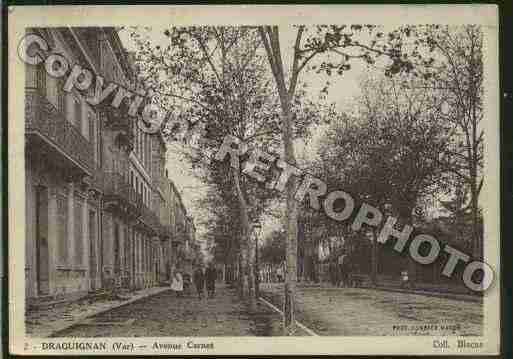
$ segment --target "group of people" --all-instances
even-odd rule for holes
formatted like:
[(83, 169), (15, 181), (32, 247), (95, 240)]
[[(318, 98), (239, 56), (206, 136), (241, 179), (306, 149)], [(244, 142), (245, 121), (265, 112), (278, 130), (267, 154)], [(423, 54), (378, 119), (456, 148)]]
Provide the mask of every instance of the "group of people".
[(260, 269), (258, 274), (260, 278), (258, 278), (261, 282), (268, 283), (280, 282), (284, 282), (285, 278), (285, 275), (284, 264), (277, 266), (264, 265), (262, 269)]
[[(192, 280), (197, 292), (199, 299), (202, 299), (204, 294), (204, 289), (206, 286), (208, 298), (213, 298), (215, 294), (215, 282), (217, 278), (217, 271), (213, 263), (210, 263), (205, 270), (202, 264), (198, 264), (194, 272)], [(171, 282), (171, 289), (175, 292), (177, 297), (181, 297), (184, 290), (184, 285), (186, 288), (189, 284), (180, 271), (176, 270), (173, 275)]]
[(348, 254), (343, 253), (334, 261), (330, 262), (329, 267), (329, 273), (330, 281), (333, 286), (340, 287), (347, 287), (351, 286), (351, 276), (352, 268)]

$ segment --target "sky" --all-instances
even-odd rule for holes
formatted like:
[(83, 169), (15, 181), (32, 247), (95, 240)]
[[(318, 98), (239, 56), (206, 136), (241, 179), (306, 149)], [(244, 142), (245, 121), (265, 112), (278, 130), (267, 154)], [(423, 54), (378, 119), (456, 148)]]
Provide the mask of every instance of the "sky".
[[(330, 80), (330, 89), (326, 100), (330, 103), (334, 102), (339, 110), (349, 109), (351, 100), (359, 94), (359, 80), (366, 72), (371, 70), (368, 66), (356, 61), (351, 63), (352, 68), (341, 76), (335, 75), (330, 78), (326, 75), (317, 74), (312, 71), (303, 71), (299, 79), (298, 88), (306, 83), (307, 96), (313, 98), (318, 97), (327, 80)], [(198, 205), (196, 201), (204, 196), (206, 189), (205, 185), (195, 176), (187, 162), (182, 160), (179, 154), (180, 149), (178, 144), (168, 144), (166, 167), (171, 178), (180, 192), (184, 203), (189, 212), (195, 219), (198, 231), (198, 237), (201, 237), (205, 230), (201, 224), (203, 218), (207, 215)], [(298, 158), (311, 159), (315, 154), (319, 143), (322, 139), (325, 127), (321, 126), (312, 130), (312, 137), (306, 146), (303, 142), (297, 142), (295, 150)], [(284, 28), (280, 26), (280, 44), (285, 68), (291, 68), (293, 48), (296, 31), (293, 27)], [(168, 39), (163, 34), (164, 28), (152, 28), (146, 30), (152, 42), (156, 45), (167, 44)], [(120, 30), (119, 35), (127, 51), (134, 51), (135, 47), (127, 30)], [(276, 220), (266, 219), (263, 224), (263, 235), (280, 225)], [(319, 61), (312, 61), (313, 66)]]

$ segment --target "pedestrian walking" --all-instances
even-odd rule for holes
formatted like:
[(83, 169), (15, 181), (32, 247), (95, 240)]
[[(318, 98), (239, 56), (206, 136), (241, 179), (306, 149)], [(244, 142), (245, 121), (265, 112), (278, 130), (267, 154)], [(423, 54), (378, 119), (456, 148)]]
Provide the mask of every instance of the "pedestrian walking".
[(204, 290), (204, 286), (205, 278), (203, 267), (200, 263), (196, 269), (193, 275), (193, 280), (198, 296), (199, 299), (202, 299)]
[(284, 279), (284, 275), (282, 266), (281, 265), (277, 268), (276, 275), (277, 273), (278, 282), (282, 282)]
[(183, 278), (181, 273), (177, 270), (178, 271), (175, 271), (172, 279), (171, 288), (176, 294), (177, 297), (181, 297), (182, 296), (183, 288)]
[(192, 275), (188, 273), (185, 273), (182, 275), (183, 279), (183, 285), (184, 291), (183, 289), (184, 294), (190, 294), (192, 289)]
[(337, 274), (337, 266), (333, 258), (331, 258), (329, 259), (328, 268), (328, 272), (329, 280), (332, 286), (337, 286), (338, 283), (336, 282), (338, 281)]
[(209, 298), (213, 298), (215, 294), (215, 283), (217, 275), (217, 273), (214, 264), (210, 262), (205, 272), (205, 276), (206, 284), (208, 295)]
[(339, 256), (338, 261), (338, 267), (339, 277), (338, 286), (348, 286), (348, 273), (347, 258), (347, 254), (343, 254)]
[(400, 287), (403, 288), (413, 289), (413, 284), (411, 280), (410, 279), (409, 274), (407, 270), (403, 270), (402, 272), (401, 270), (401, 282)]

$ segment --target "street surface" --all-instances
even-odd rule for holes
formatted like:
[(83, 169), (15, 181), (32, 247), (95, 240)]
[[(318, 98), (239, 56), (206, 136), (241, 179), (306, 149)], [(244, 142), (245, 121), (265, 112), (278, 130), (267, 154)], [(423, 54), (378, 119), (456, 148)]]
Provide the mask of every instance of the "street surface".
[[(299, 284), (296, 302), (296, 319), (319, 335), (338, 336), (373, 336), (396, 335), (482, 335), (483, 308), (481, 303), (466, 302), (448, 299), (362, 288), (303, 288)], [(278, 307), (282, 307), (283, 284), (272, 284), (262, 283), (261, 288), (261, 295)]]
[[(322, 336), (352, 336), (425, 335), (450, 336), (481, 335), (483, 315), (482, 304), (413, 294), (392, 292), (363, 288), (325, 288), (303, 287), (299, 284), (296, 302), (296, 319), (315, 333)], [(199, 300), (193, 292), (178, 299), (170, 289), (82, 320), (72, 327), (54, 333), (53, 337), (160, 337), (203, 336), (282, 336), (282, 316), (261, 302), (253, 313), (239, 300), (235, 290), (224, 286), (217, 286), (215, 298)], [(283, 283), (263, 284), (261, 286), (261, 296), (281, 310)], [(307, 335), (304, 331), (298, 330), (297, 335)]]
[(236, 292), (223, 286), (216, 289), (216, 297), (212, 299), (205, 299), (199, 300), (195, 294), (185, 295), (179, 298), (170, 290), (145, 298), (133, 303), (116, 308), (88, 319), (66, 330), (56, 333), (53, 337), (143, 337), (218, 336), (260, 336), (279, 335), (281, 327), (281, 316), (264, 305), (258, 305), (256, 312), (250, 315), (245, 307), (238, 299)]

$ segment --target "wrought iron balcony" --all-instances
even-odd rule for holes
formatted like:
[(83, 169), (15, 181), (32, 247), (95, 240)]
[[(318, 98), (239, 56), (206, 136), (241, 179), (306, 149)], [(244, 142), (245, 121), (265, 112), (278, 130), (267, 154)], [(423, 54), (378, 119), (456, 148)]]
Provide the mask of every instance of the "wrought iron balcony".
[(158, 217), (155, 212), (154, 212), (149, 208), (147, 206), (143, 204), (141, 210), (140, 222), (148, 231), (155, 235), (160, 235), (161, 231), (161, 225)]
[(137, 218), (142, 212), (142, 208), (144, 207), (141, 196), (136, 191), (120, 173), (114, 172), (105, 172), (103, 177), (104, 197), (104, 202), (107, 207), (116, 208), (128, 215), (132, 215)]
[(132, 128), (132, 123), (133, 119), (128, 116), (127, 111), (125, 111), (120, 108), (115, 108), (111, 106), (104, 105), (100, 107), (105, 115), (105, 120), (104, 122), (105, 128), (118, 132), (116, 136), (116, 140), (119, 146), (124, 147), (128, 153), (133, 150), (134, 138)]
[(92, 190), (103, 193), (104, 184), (105, 180), (105, 174), (102, 168), (96, 168), (93, 172), (92, 176), (86, 178), (86, 182)]
[(105, 124), (104, 122), (105, 127), (115, 131), (131, 132), (131, 121), (128, 115), (124, 113), (123, 109), (113, 107), (109, 104), (105, 104), (101, 103), (100, 108), (105, 112)]
[(27, 142), (27, 151), (43, 152), (49, 155), (48, 157), (54, 159), (55, 165), (63, 167), (81, 176), (86, 175), (91, 175), (94, 168), (94, 149), (91, 143), (81, 134), (79, 130), (66, 120), (64, 114), (57, 110), (45, 97), (41, 95), (37, 89), (26, 88), (25, 111), (25, 127)]

